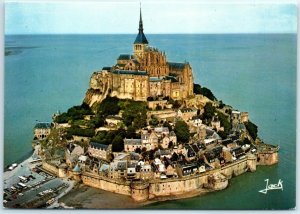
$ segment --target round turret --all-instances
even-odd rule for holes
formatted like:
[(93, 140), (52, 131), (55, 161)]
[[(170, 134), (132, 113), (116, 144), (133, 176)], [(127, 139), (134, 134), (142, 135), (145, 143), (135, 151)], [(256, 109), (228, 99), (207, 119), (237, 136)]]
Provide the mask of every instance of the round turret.
[(149, 183), (147, 182), (139, 181), (135, 181), (131, 183), (131, 197), (136, 201), (144, 201), (148, 200), (149, 196)]
[(72, 173), (73, 171), (73, 178), (78, 181), (81, 180), (81, 170), (78, 164), (73, 168)]
[(247, 167), (250, 169), (248, 170), (252, 172), (256, 171), (257, 159), (257, 157), (253, 154), (248, 154), (247, 157)]

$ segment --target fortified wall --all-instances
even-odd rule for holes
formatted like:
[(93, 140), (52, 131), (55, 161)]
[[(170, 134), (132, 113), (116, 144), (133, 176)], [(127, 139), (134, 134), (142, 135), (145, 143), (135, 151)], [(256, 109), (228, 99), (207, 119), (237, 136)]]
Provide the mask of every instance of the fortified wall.
[(116, 193), (130, 196), (137, 201), (143, 201), (163, 197), (175, 196), (179, 197), (204, 190), (215, 191), (221, 190), (227, 187), (230, 179), (234, 176), (240, 175), (248, 171), (252, 172), (256, 171), (257, 160), (255, 155), (249, 154), (246, 158), (234, 162), (221, 168), (190, 176), (179, 178), (173, 178), (162, 180), (152, 180), (148, 182), (142, 181), (127, 181), (110, 179), (102, 176), (87, 172), (83, 172), (67, 171), (64, 165), (57, 166), (53, 164), (44, 161), (42, 165), (43, 168), (59, 177), (66, 177), (68, 176), (76, 180), (81, 181), (86, 185), (108, 191)]
[(198, 191), (202, 189), (219, 190), (226, 188), (228, 186), (228, 182), (233, 176), (237, 176), (248, 171), (252, 172), (256, 170), (256, 157), (253, 155), (233, 163), (220, 169), (217, 169), (204, 173), (186, 177), (162, 180), (155, 180), (148, 182), (150, 183), (140, 181), (136, 182), (113, 180), (90, 173), (84, 172), (81, 177), (83, 183), (86, 185), (97, 188), (112, 192), (131, 196), (135, 201), (144, 201), (161, 197), (166, 197), (174, 195), (180, 196), (191, 192)]

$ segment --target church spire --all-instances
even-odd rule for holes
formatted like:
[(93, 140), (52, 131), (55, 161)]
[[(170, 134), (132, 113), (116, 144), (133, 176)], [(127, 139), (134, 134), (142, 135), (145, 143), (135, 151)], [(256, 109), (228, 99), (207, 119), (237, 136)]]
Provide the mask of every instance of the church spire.
[(139, 25), (139, 29), (138, 29), (139, 31), (134, 43), (135, 44), (148, 44), (148, 42), (145, 35), (144, 36), (143, 28), (142, 13), (141, 8), (141, 4), (140, 6), (140, 16)]
[(139, 27), (138, 31), (139, 29), (139, 33), (143, 33), (143, 24), (142, 17), (141, 4), (140, 5), (140, 14)]

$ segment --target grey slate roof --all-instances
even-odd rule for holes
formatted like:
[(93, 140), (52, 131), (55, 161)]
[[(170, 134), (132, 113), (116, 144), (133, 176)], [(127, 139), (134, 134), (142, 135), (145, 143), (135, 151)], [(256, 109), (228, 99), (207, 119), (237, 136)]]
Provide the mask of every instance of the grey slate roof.
[(167, 80), (171, 80), (171, 82), (177, 82), (179, 81), (175, 78), (177, 77), (171, 76), (165, 76), (164, 79)]
[(115, 74), (132, 75), (137, 75), (146, 76), (147, 74), (147, 72), (145, 71), (140, 71), (124, 70), (114, 70), (116, 71), (111, 72)]
[(133, 55), (127, 54), (120, 54), (117, 60), (128, 60), (133, 59)]
[(110, 71), (111, 69), (111, 67), (103, 67), (102, 70), (105, 70)]
[(80, 172), (81, 170), (78, 164), (73, 168), (73, 172)]
[(108, 145), (98, 143), (94, 142), (90, 142), (90, 146), (97, 149), (107, 150), (108, 146)]
[(40, 122), (36, 124), (34, 128), (35, 129), (47, 129), (51, 128), (51, 123), (45, 122)]
[(124, 143), (126, 144), (137, 145), (141, 145), (141, 139), (124, 139)]
[(176, 70), (180, 70), (184, 69), (185, 65), (185, 63), (180, 63), (172, 62), (168, 62), (168, 63), (170, 70), (174, 70), (172, 69)]
[(149, 81), (152, 82), (159, 82), (163, 80), (163, 78), (157, 77), (149, 77)]
[(146, 37), (143, 32), (144, 31), (139, 31), (139, 33), (138, 33), (136, 38), (134, 42), (134, 44), (148, 44), (148, 41)]

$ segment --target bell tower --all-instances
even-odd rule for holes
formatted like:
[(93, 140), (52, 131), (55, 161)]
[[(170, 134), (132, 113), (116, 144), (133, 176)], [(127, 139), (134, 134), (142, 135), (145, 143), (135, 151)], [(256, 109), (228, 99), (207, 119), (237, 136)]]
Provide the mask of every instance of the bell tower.
[(134, 54), (137, 58), (141, 58), (143, 54), (143, 53), (148, 46), (148, 42), (146, 36), (144, 35), (143, 28), (143, 24), (142, 17), (141, 6), (140, 9), (140, 14), (139, 27), (138, 31), (139, 31), (134, 42)]

